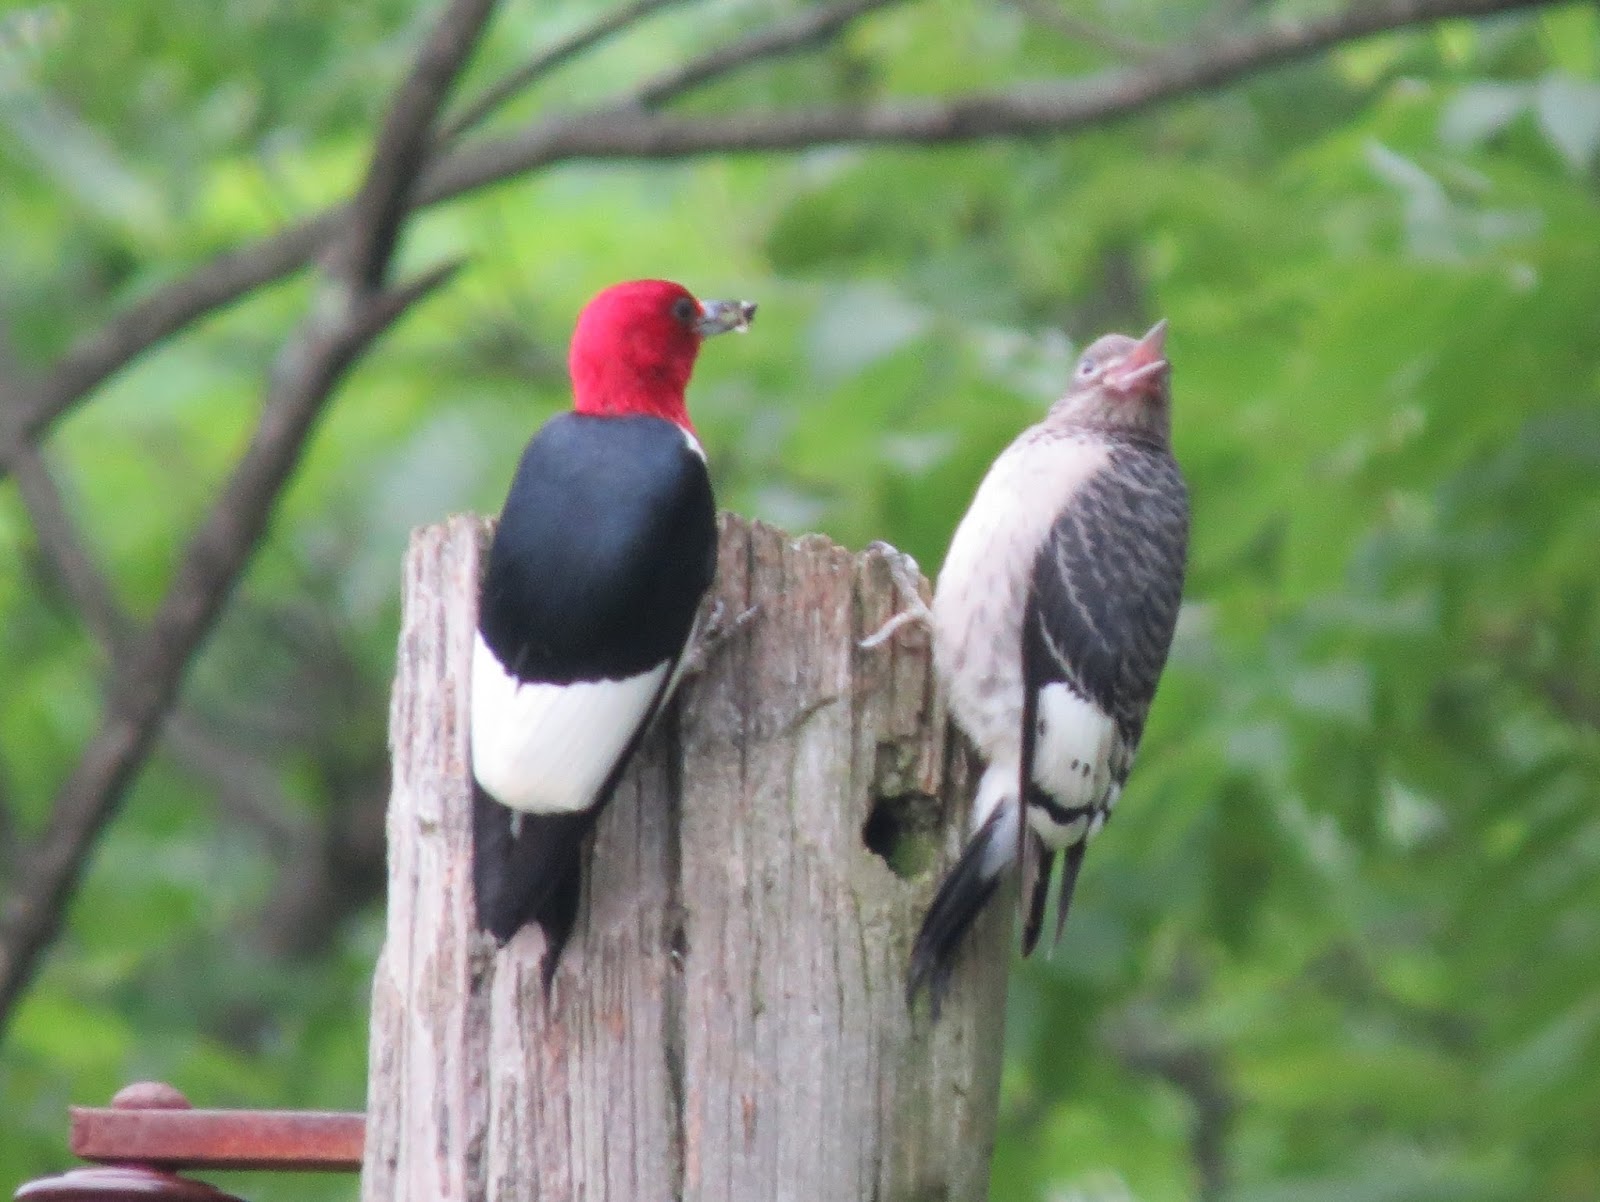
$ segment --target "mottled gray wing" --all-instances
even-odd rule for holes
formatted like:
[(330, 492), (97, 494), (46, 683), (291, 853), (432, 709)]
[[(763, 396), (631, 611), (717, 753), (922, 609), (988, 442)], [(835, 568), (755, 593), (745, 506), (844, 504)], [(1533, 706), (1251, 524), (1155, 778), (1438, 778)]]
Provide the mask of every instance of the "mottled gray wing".
[[(1106, 773), (1113, 791), (1124, 785), (1170, 645), (1180, 603), (1187, 555), (1188, 507), (1186, 486), (1169, 452), (1126, 443), (1112, 449), (1107, 466), (1086, 482), (1057, 520), (1035, 562), (1023, 623), (1022, 650), (1024, 694), (1020, 791), (1030, 817), (1037, 808), (1064, 833), (1076, 824), (1077, 837), (1065, 845), (1057, 908), (1056, 938), (1059, 942), (1090, 835), (1108, 813), (1116, 793), (1069, 805), (1050, 795), (1033, 778), (1041, 689), (1060, 682), (1111, 718), (1115, 729)], [(1024, 871), (1022, 951), (1029, 955), (1040, 936), (1055, 855), (1026, 821), (1018, 825)]]
[(1035, 563), (1023, 639), (1024, 699), (1034, 701), (1043, 686), (1063, 681), (1114, 719), (1120, 751), (1110, 769), (1114, 784), (1123, 784), (1167, 657), (1180, 604), (1186, 566), (1189, 519), (1187, 488), (1170, 453), (1134, 443), (1113, 448), (1107, 466), (1082, 487), (1056, 522)]

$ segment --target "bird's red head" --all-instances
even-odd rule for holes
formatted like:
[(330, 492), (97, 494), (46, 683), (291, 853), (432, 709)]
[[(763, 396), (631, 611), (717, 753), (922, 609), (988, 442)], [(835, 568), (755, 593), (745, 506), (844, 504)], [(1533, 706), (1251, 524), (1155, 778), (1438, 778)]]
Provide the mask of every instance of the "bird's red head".
[(702, 339), (721, 332), (746, 329), (757, 307), (750, 302), (700, 301), (679, 284), (662, 280), (641, 280), (614, 285), (595, 296), (581, 312), (570, 344), (569, 367), (573, 385), (575, 412), (592, 415), (613, 416), (649, 415), (664, 418), (691, 430), (685, 404), (685, 393)]

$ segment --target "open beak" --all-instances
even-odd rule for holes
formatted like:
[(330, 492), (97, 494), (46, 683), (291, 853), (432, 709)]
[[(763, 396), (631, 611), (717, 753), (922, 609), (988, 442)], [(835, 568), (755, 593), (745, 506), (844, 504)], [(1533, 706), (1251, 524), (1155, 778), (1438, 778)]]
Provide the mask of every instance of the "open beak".
[(747, 301), (733, 301), (714, 300), (700, 302), (701, 314), (694, 324), (695, 331), (703, 338), (731, 331), (743, 333), (747, 331), (757, 309), (756, 303)]
[(1122, 359), (1108, 370), (1103, 377), (1104, 386), (1122, 394), (1148, 393), (1158, 386), (1170, 370), (1170, 364), (1164, 356), (1164, 346), (1168, 322), (1163, 318), (1149, 330)]

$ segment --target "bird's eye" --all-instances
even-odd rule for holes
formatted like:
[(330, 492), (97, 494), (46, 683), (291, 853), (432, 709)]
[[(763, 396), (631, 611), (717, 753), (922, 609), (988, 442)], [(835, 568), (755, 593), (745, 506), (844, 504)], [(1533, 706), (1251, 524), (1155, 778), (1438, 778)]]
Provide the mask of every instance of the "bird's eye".
[(1077, 376), (1082, 379), (1086, 379), (1093, 375), (1098, 369), (1099, 364), (1093, 359), (1086, 357), (1080, 361), (1077, 371)]
[(685, 325), (691, 324), (698, 315), (698, 306), (690, 297), (680, 297), (672, 304), (671, 313), (676, 320)]

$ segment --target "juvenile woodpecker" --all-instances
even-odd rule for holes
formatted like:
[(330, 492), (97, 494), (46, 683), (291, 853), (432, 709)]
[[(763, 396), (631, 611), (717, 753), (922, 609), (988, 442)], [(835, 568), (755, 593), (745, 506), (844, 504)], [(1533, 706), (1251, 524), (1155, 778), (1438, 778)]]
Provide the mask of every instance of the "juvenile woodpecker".
[(1189, 514), (1186, 486), (1170, 447), (1170, 366), (1164, 355), (1166, 323), (1160, 322), (1139, 340), (1116, 334), (1100, 337), (1081, 354), (1066, 391), (1041, 422), (1025, 431), (994, 461), (956, 531), (938, 579), (931, 614), (935, 668), (947, 688), (951, 713), (988, 764), (976, 791), (972, 838), (935, 897), (914, 944), (907, 984), (908, 1004), (927, 986), (936, 1016), (961, 939), (993, 894), (1003, 869), (1022, 859), (1023, 954), (1038, 944), (1055, 857), (1063, 854), (1055, 937), (1058, 941), (1088, 842), (1108, 819), (1126, 782), (1173, 635), (1185, 576)]
[(568, 352), (574, 409), (549, 420), (527, 444), (499, 518), (483, 579), (471, 677), (471, 746), (474, 781), (474, 881), (479, 925), (503, 943), (530, 920), (545, 932), (544, 976), (547, 987), (575, 920), (581, 892), (584, 841), (647, 729), (676, 686), (699, 606), (713, 578), (716, 559), (715, 507), (704, 454), (686, 412), (685, 391), (703, 338), (748, 327), (756, 306), (747, 302), (699, 301), (679, 284), (648, 279), (615, 285), (590, 300), (578, 319)]

